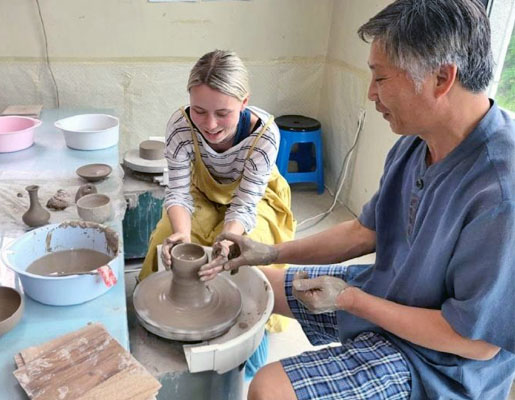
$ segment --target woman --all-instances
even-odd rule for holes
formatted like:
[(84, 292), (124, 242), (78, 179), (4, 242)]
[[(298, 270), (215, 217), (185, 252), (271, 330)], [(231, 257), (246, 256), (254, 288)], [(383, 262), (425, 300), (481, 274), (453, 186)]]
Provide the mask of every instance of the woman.
[[(143, 279), (157, 269), (156, 245), (163, 243), (163, 261), (170, 265), (170, 249), (179, 242), (193, 242), (211, 247), (216, 236), (222, 232), (245, 234), (257, 241), (269, 244), (280, 243), (294, 238), (295, 223), (290, 208), (290, 190), (286, 181), (279, 173), (275, 165), (280, 142), (279, 131), (270, 114), (256, 107), (248, 107), (249, 94), (248, 73), (240, 58), (233, 52), (216, 50), (201, 57), (191, 71), (187, 87), (190, 97), (190, 106), (175, 112), (171, 117), (167, 126), (165, 155), (168, 163), (169, 179), (166, 190), (163, 215), (151, 237), (148, 251), (139, 278)], [(266, 327), (273, 332), (280, 331), (285, 320), (273, 315)], [(231, 242), (226, 242), (227, 249)]]

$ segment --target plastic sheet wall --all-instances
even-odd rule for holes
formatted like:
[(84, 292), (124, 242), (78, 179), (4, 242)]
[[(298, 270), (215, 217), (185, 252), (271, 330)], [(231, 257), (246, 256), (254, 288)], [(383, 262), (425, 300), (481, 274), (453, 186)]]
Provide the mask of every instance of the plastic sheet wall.
[[(46, 22), (52, 66), (59, 87), (62, 107), (110, 109), (121, 119), (120, 152), (137, 147), (140, 141), (151, 136), (163, 135), (167, 120), (176, 108), (189, 102), (185, 87), (189, 70), (198, 56), (215, 48), (233, 49), (243, 58), (251, 74), (251, 104), (261, 107), (274, 114), (299, 113), (319, 119), (323, 123), (326, 185), (334, 193), (343, 158), (351, 145), (360, 109), (365, 108), (368, 112), (361, 138), (351, 163), (348, 178), (340, 198), (356, 215), (377, 188), (386, 153), (396, 138), (366, 98), (369, 75), (367, 64), (369, 46), (360, 41), (356, 33), (358, 27), (391, 1), (389, 0), (367, 0), (366, 4), (359, 0), (255, 0), (246, 2), (148, 3), (143, 0), (121, 0), (113, 3), (100, 0), (79, 0), (72, 2), (48, 1), (41, 3)], [(44, 48), (38, 14), (31, 2), (24, 0), (19, 2), (0, 2), (0, 15), (11, 15), (5, 24), (0, 24), (0, 35), (11, 39), (0, 44), (0, 109), (9, 104), (43, 103), (46, 109), (55, 106), (54, 91), (44, 57)]]
[[(131, 148), (137, 148), (140, 142), (151, 136), (164, 136), (167, 121), (172, 113), (180, 106), (187, 104), (189, 99), (186, 87), (189, 71), (194, 62), (164, 62), (119, 64), (120, 63), (57, 63), (53, 66), (54, 74), (58, 77), (61, 105), (65, 108), (82, 108), (109, 109), (120, 118), (120, 149), (122, 153)], [(251, 77), (251, 93), (250, 104), (263, 108), (277, 116), (286, 113), (299, 113), (316, 117), (319, 101), (324, 69), (323, 59), (277, 60), (263, 62), (249, 60), (247, 64)], [(0, 76), (10, 77), (1, 83), (1, 103), (9, 102), (22, 104), (43, 103), (47, 108), (53, 105), (53, 89), (45, 77), (47, 71), (43, 64), (39, 63), (0, 63)]]

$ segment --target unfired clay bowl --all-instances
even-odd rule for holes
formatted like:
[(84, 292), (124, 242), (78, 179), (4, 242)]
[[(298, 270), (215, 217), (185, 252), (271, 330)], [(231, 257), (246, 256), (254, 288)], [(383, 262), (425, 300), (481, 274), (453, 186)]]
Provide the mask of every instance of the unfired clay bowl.
[(100, 164), (89, 164), (79, 167), (76, 171), (77, 175), (90, 182), (94, 182), (99, 181), (107, 177), (112, 171), (111, 165), (104, 164)]
[(16, 326), (23, 314), (24, 304), (22, 295), (16, 290), (10, 287), (0, 286), (0, 335), (4, 334)]
[(86, 195), (78, 199), (76, 203), (78, 215), (84, 220), (93, 222), (102, 223), (112, 218), (113, 211), (111, 202), (109, 196), (103, 194), (95, 193)]

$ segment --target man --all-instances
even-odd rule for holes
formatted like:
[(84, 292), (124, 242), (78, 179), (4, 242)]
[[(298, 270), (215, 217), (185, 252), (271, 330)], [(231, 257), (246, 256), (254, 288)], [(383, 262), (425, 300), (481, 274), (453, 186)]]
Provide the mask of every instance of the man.
[(228, 234), (220, 237), (235, 242), (240, 254), (228, 261), (224, 254), (202, 268), (202, 279), (212, 278), (219, 270), (273, 263), (311, 264), (331, 264), (376, 251), (376, 263), (368, 267), (332, 265), (292, 267), (288, 271), (263, 269), (275, 290), (275, 312), (296, 318), (313, 345), (341, 340), (341, 346), (309, 352), (267, 365), (258, 372), (249, 389), (249, 399), (502, 399), (507, 397), (515, 371), (515, 267), (515, 125), (484, 93), (492, 75), (489, 20), (478, 0), (399, 0), (384, 9), (359, 29), (360, 38), (372, 40), (368, 63), (372, 73), (368, 96), (396, 133), (402, 136), (388, 154), (379, 189), (357, 218), (307, 238), (270, 246), (254, 242), (247, 238)]

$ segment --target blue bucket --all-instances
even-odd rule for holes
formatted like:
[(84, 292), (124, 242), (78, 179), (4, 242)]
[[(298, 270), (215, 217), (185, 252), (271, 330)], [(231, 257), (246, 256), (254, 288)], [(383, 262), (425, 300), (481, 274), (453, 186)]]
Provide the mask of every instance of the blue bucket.
[(79, 304), (93, 299), (103, 294), (109, 290), (99, 275), (74, 275), (58, 277), (38, 275), (25, 271), (33, 262), (51, 252), (78, 249), (91, 249), (105, 254), (113, 258), (108, 264), (117, 279), (123, 271), (123, 256), (118, 234), (111, 229), (103, 225), (91, 222), (77, 221), (68, 221), (60, 224), (47, 225), (26, 233), (8, 246), (2, 252), (2, 259), (6, 266), (17, 273), (22, 284), (25, 294), (35, 300), (44, 304), (60, 306)]

